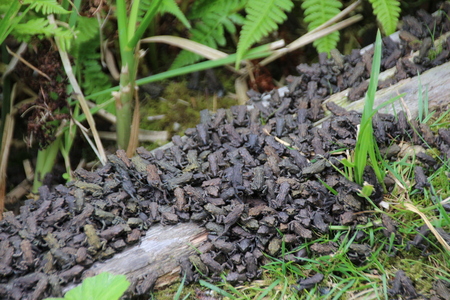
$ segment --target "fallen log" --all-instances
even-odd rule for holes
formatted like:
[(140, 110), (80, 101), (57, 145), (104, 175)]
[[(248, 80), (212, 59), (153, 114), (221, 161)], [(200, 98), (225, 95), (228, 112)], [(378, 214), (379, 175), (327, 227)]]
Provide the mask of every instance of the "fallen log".
[[(207, 238), (207, 232), (205, 228), (201, 227), (194, 223), (181, 223), (171, 226), (166, 226), (159, 224), (153, 226), (147, 231), (146, 236), (142, 238), (139, 244), (128, 249), (116, 255), (112, 258), (104, 262), (97, 262), (88, 270), (84, 273), (83, 278), (95, 276), (103, 272), (109, 272), (113, 274), (125, 274), (130, 282), (135, 283), (142, 279), (146, 276), (150, 276), (156, 280), (155, 288), (162, 288), (172, 283), (178, 279), (180, 270), (179, 263), (180, 258), (191, 255)], [(75, 286), (71, 285), (66, 287), (66, 292)]]
[[(181, 223), (174, 226), (155, 225), (151, 227), (138, 245), (129, 248), (104, 262), (95, 263), (91, 268), (84, 273), (83, 277), (89, 277), (106, 271), (115, 274), (124, 274), (134, 284), (150, 274), (157, 277), (155, 285), (156, 289), (169, 285), (179, 278), (179, 262), (182, 257), (191, 255), (195, 252), (195, 248), (201, 245), (207, 238), (207, 230), (194, 223)], [(449, 104), (449, 97), (445, 97), (450, 91), (450, 62), (442, 65), (429, 70), (420, 75), (420, 82), (418, 76), (403, 80), (385, 89), (378, 91), (376, 95), (375, 107), (384, 102), (400, 94), (405, 93), (401, 100), (385, 108), (381, 112), (390, 113), (408, 110), (411, 117), (417, 115), (419, 107), (418, 102), (419, 87), (428, 89), (428, 95), (430, 111), (435, 109), (444, 107)], [(324, 102), (332, 101), (350, 110), (363, 111), (364, 99), (349, 103), (347, 99), (348, 90), (332, 96)], [(329, 117), (325, 117), (314, 125), (319, 125)], [(173, 143), (169, 143), (159, 149), (167, 149)], [(73, 288), (73, 285), (66, 288), (66, 290)]]

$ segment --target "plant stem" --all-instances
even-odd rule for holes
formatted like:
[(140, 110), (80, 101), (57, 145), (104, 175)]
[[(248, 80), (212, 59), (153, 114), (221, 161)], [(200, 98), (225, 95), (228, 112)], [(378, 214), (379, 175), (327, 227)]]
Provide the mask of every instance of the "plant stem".
[[(233, 63), (236, 58), (236, 54), (233, 54), (221, 59), (205, 61), (193, 65), (182, 67), (177, 69), (164, 72), (154, 75), (137, 80), (135, 84), (140, 85), (162, 80), (169, 78), (186, 74), (207, 69), (213, 68)], [(269, 55), (274, 52), (270, 50), (270, 44), (265, 44), (267, 45), (260, 46), (248, 51), (248, 52), (244, 59), (255, 59), (269, 56)], [(92, 99), (98, 96), (116, 91), (117, 91), (121, 88), (117, 86), (112, 88), (92, 94), (86, 97), (86, 99)]]

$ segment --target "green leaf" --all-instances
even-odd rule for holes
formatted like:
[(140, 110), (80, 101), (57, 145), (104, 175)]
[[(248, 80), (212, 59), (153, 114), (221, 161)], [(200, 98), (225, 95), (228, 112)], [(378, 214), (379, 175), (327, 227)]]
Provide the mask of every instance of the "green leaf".
[[(340, 8), (342, 7), (342, 3), (337, 0), (305, 0), (302, 5), (302, 7), (304, 10), (304, 21), (308, 23), (308, 30), (310, 31), (321, 25), (335, 16), (340, 13)], [(336, 31), (313, 42), (313, 44), (316, 48), (319, 53), (324, 52), (328, 53), (333, 49), (335, 49), (340, 36), (339, 32)]]
[[(225, 33), (226, 31), (231, 34), (236, 34), (236, 25), (243, 25), (243, 18), (236, 12), (243, 7), (243, 0), (219, 0), (203, 2), (199, 1), (200, 3), (195, 2), (191, 12), (187, 17), (194, 22), (194, 27), (190, 30), (191, 35), (190, 39), (194, 41), (205, 45), (215, 49), (226, 44)], [(196, 54), (186, 51), (181, 51), (173, 63), (170, 69), (175, 69), (198, 62), (202, 57)]]
[(16, 24), (12, 32), (15, 37), (20, 41), (28, 41), (32, 36), (36, 36), (41, 39), (45, 37), (54, 36), (60, 38), (63, 48), (66, 49), (70, 48), (71, 42), (73, 41), (75, 32), (65, 28), (61, 27), (56, 28), (52, 25), (49, 22), (46, 18), (33, 18), (24, 23)]
[(247, 16), (239, 38), (237, 51), (236, 68), (238, 68), (244, 54), (254, 43), (259, 41), (271, 32), (278, 29), (278, 25), (288, 18), (284, 12), (289, 12), (293, 6), (293, 2), (290, 0), (249, 0), (246, 9)]
[(93, 277), (87, 278), (83, 280), (82, 284), (67, 292), (64, 298), (66, 300), (118, 300), (128, 288), (130, 284), (124, 275), (115, 275), (105, 272)]
[(385, 35), (389, 35), (395, 32), (398, 22), (401, 10), (400, 5), (400, 1), (396, 0), (368, 0), (372, 3), (373, 11), (377, 18)]
[(223, 296), (228, 297), (232, 299), (234, 299), (233, 295), (214, 285), (210, 283), (200, 279), (199, 284), (210, 289)]
[[(183, 67), (175, 70), (171, 70), (147, 77), (136, 80), (136, 85), (141, 85), (153, 82), (160, 81), (165, 79), (190, 73), (213, 68), (233, 63), (236, 59), (236, 54), (232, 54), (220, 59), (201, 62), (193, 65)], [(249, 50), (246, 54), (245, 59), (256, 59), (266, 57), (274, 53), (270, 50), (271, 46), (271, 43), (265, 45), (259, 46)], [(109, 94), (114, 91), (118, 91), (121, 87), (117, 86), (112, 88), (104, 90), (100, 92), (86, 96), (86, 99), (92, 99), (102, 95)], [(96, 107), (92, 109), (96, 112)], [(77, 121), (82, 121), (81, 117), (80, 119)]]
[(66, 10), (55, 0), (24, 0), (22, 4), (30, 4), (31, 8), (38, 12), (42, 11), (43, 14), (66, 14), (70, 13), (70, 12)]
[(364, 182), (364, 184), (360, 194), (362, 195), (360, 196), (366, 197), (370, 197), (370, 196), (372, 193), (374, 189), (374, 186), (370, 184), (369, 184), (366, 182)]
[(182, 22), (185, 27), (189, 29), (191, 28), (191, 26), (188, 20), (180, 9), (176, 2), (173, 0), (163, 0), (160, 5), (159, 10), (160, 14), (169, 13), (173, 15), (181, 22)]
[(374, 140), (372, 122), (372, 118), (374, 111), (373, 107), (378, 83), (378, 78), (380, 70), (380, 66), (382, 49), (382, 42), (380, 33), (378, 30), (374, 47), (374, 51), (371, 74), (369, 84), (368, 90), (366, 94), (360, 127), (355, 148), (355, 155), (354, 159), (355, 167), (355, 182), (361, 185), (363, 184), (363, 175), (364, 169), (367, 164), (368, 154), (371, 158), (373, 167), (378, 179), (380, 179), (381, 173), (377, 165), (374, 148), (378, 146)]
[(355, 166), (354, 163), (351, 162), (347, 159), (345, 158), (341, 160), (341, 162), (345, 167), (352, 168)]

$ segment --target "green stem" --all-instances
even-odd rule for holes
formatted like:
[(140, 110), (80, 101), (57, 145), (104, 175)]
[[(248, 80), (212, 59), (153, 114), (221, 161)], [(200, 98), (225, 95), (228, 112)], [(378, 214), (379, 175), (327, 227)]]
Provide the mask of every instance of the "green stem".
[(37, 162), (36, 166), (32, 192), (37, 193), (40, 186), (42, 186), (45, 176), (52, 171), (58, 152), (60, 147), (61, 139), (61, 135), (60, 135), (45, 149), (38, 151)]
[(116, 98), (116, 104), (117, 130), (117, 137), (118, 147), (121, 149), (127, 149), (131, 132), (132, 110), (132, 103), (134, 91), (134, 76), (132, 76), (135, 69), (133, 65), (125, 64), (122, 68), (120, 79), (120, 88), (119, 97)]
[(130, 40), (128, 42), (128, 47), (132, 48), (136, 47), (136, 46), (146, 30), (155, 16), (161, 0), (151, 1), (151, 6), (146, 13), (143, 18), (139, 26), (138, 26), (134, 35), (129, 37)]
[(132, 102), (134, 93), (136, 65), (134, 54), (135, 49), (128, 47), (129, 38), (128, 35), (128, 26), (132, 24), (128, 22), (127, 15), (126, 4), (124, 0), (117, 0), (117, 13), (118, 25), (119, 41), (122, 64), (122, 68), (120, 76), (120, 89), (119, 93), (116, 97), (117, 135), (118, 148), (125, 149), (127, 148), (131, 132), (132, 108)]
[(12, 1), (8, 10), (0, 22), (0, 44), (3, 44), (3, 42), (9, 34), (13, 29), (16, 24), (20, 21), (23, 16), (16, 17), (21, 7), (20, 1)]
[[(138, 85), (149, 83), (162, 80), (169, 78), (203, 70), (217, 67), (233, 63), (236, 58), (236, 54), (233, 54), (221, 59), (206, 61), (202, 62), (192, 65), (164, 72), (137, 80), (136, 83)], [(272, 54), (269, 43), (269, 45), (264, 45), (253, 49), (248, 52), (244, 59), (255, 59), (259, 58), (266, 57)], [(98, 92), (85, 97), (87, 99), (92, 99), (101, 95), (111, 93), (120, 89), (120, 86), (115, 87)]]
[(71, 12), (68, 23), (71, 28), (75, 27), (76, 23), (77, 23), (78, 15), (78, 10), (80, 9), (81, 1), (82, 0), (74, 0), (73, 3), (74, 7)]

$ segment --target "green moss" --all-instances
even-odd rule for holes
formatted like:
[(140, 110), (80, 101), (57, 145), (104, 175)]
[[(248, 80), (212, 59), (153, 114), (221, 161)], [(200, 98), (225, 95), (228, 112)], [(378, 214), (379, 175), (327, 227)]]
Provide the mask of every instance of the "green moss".
[(446, 109), (448, 108), (444, 108), (439, 112), (434, 114), (427, 123), (430, 127), (430, 129), (436, 133), (440, 128), (449, 128), (450, 124), (450, 115), (449, 110)]
[[(165, 88), (163, 94), (157, 99), (152, 99), (147, 95), (141, 106), (141, 122), (140, 127), (149, 130), (163, 130), (168, 131), (170, 135), (184, 135), (184, 131), (188, 128), (195, 127), (199, 122), (199, 112), (204, 109), (208, 109), (212, 111), (216, 108), (227, 108), (238, 104), (236, 99), (226, 96), (216, 99), (217, 103), (215, 105), (213, 95), (207, 95), (198, 91), (189, 90), (187, 87), (187, 80), (177, 81), (172, 80), (164, 82)], [(228, 74), (228, 79), (222, 81), (226, 89), (230, 89), (233, 83), (232, 78)], [(165, 115), (163, 119), (158, 120), (148, 121), (147, 116)], [(147, 144), (148, 147), (154, 148), (160, 145)], [(219, 78), (226, 76), (222, 72)]]
[(415, 249), (408, 252), (403, 252), (399, 255), (392, 257), (382, 254), (379, 259), (381, 261), (385, 261), (386, 272), (388, 273), (391, 280), (395, 277), (395, 273), (399, 270), (404, 271), (406, 275), (411, 279), (416, 289), (419, 294), (428, 295), (435, 280), (435, 273), (433, 269), (428, 266), (427, 258), (421, 256), (420, 250)]
[(428, 53), (428, 57), (430, 60), (434, 60), (442, 51), (443, 50), (442, 46), (443, 45), (438, 43), (436, 47), (432, 47), (429, 51)]

